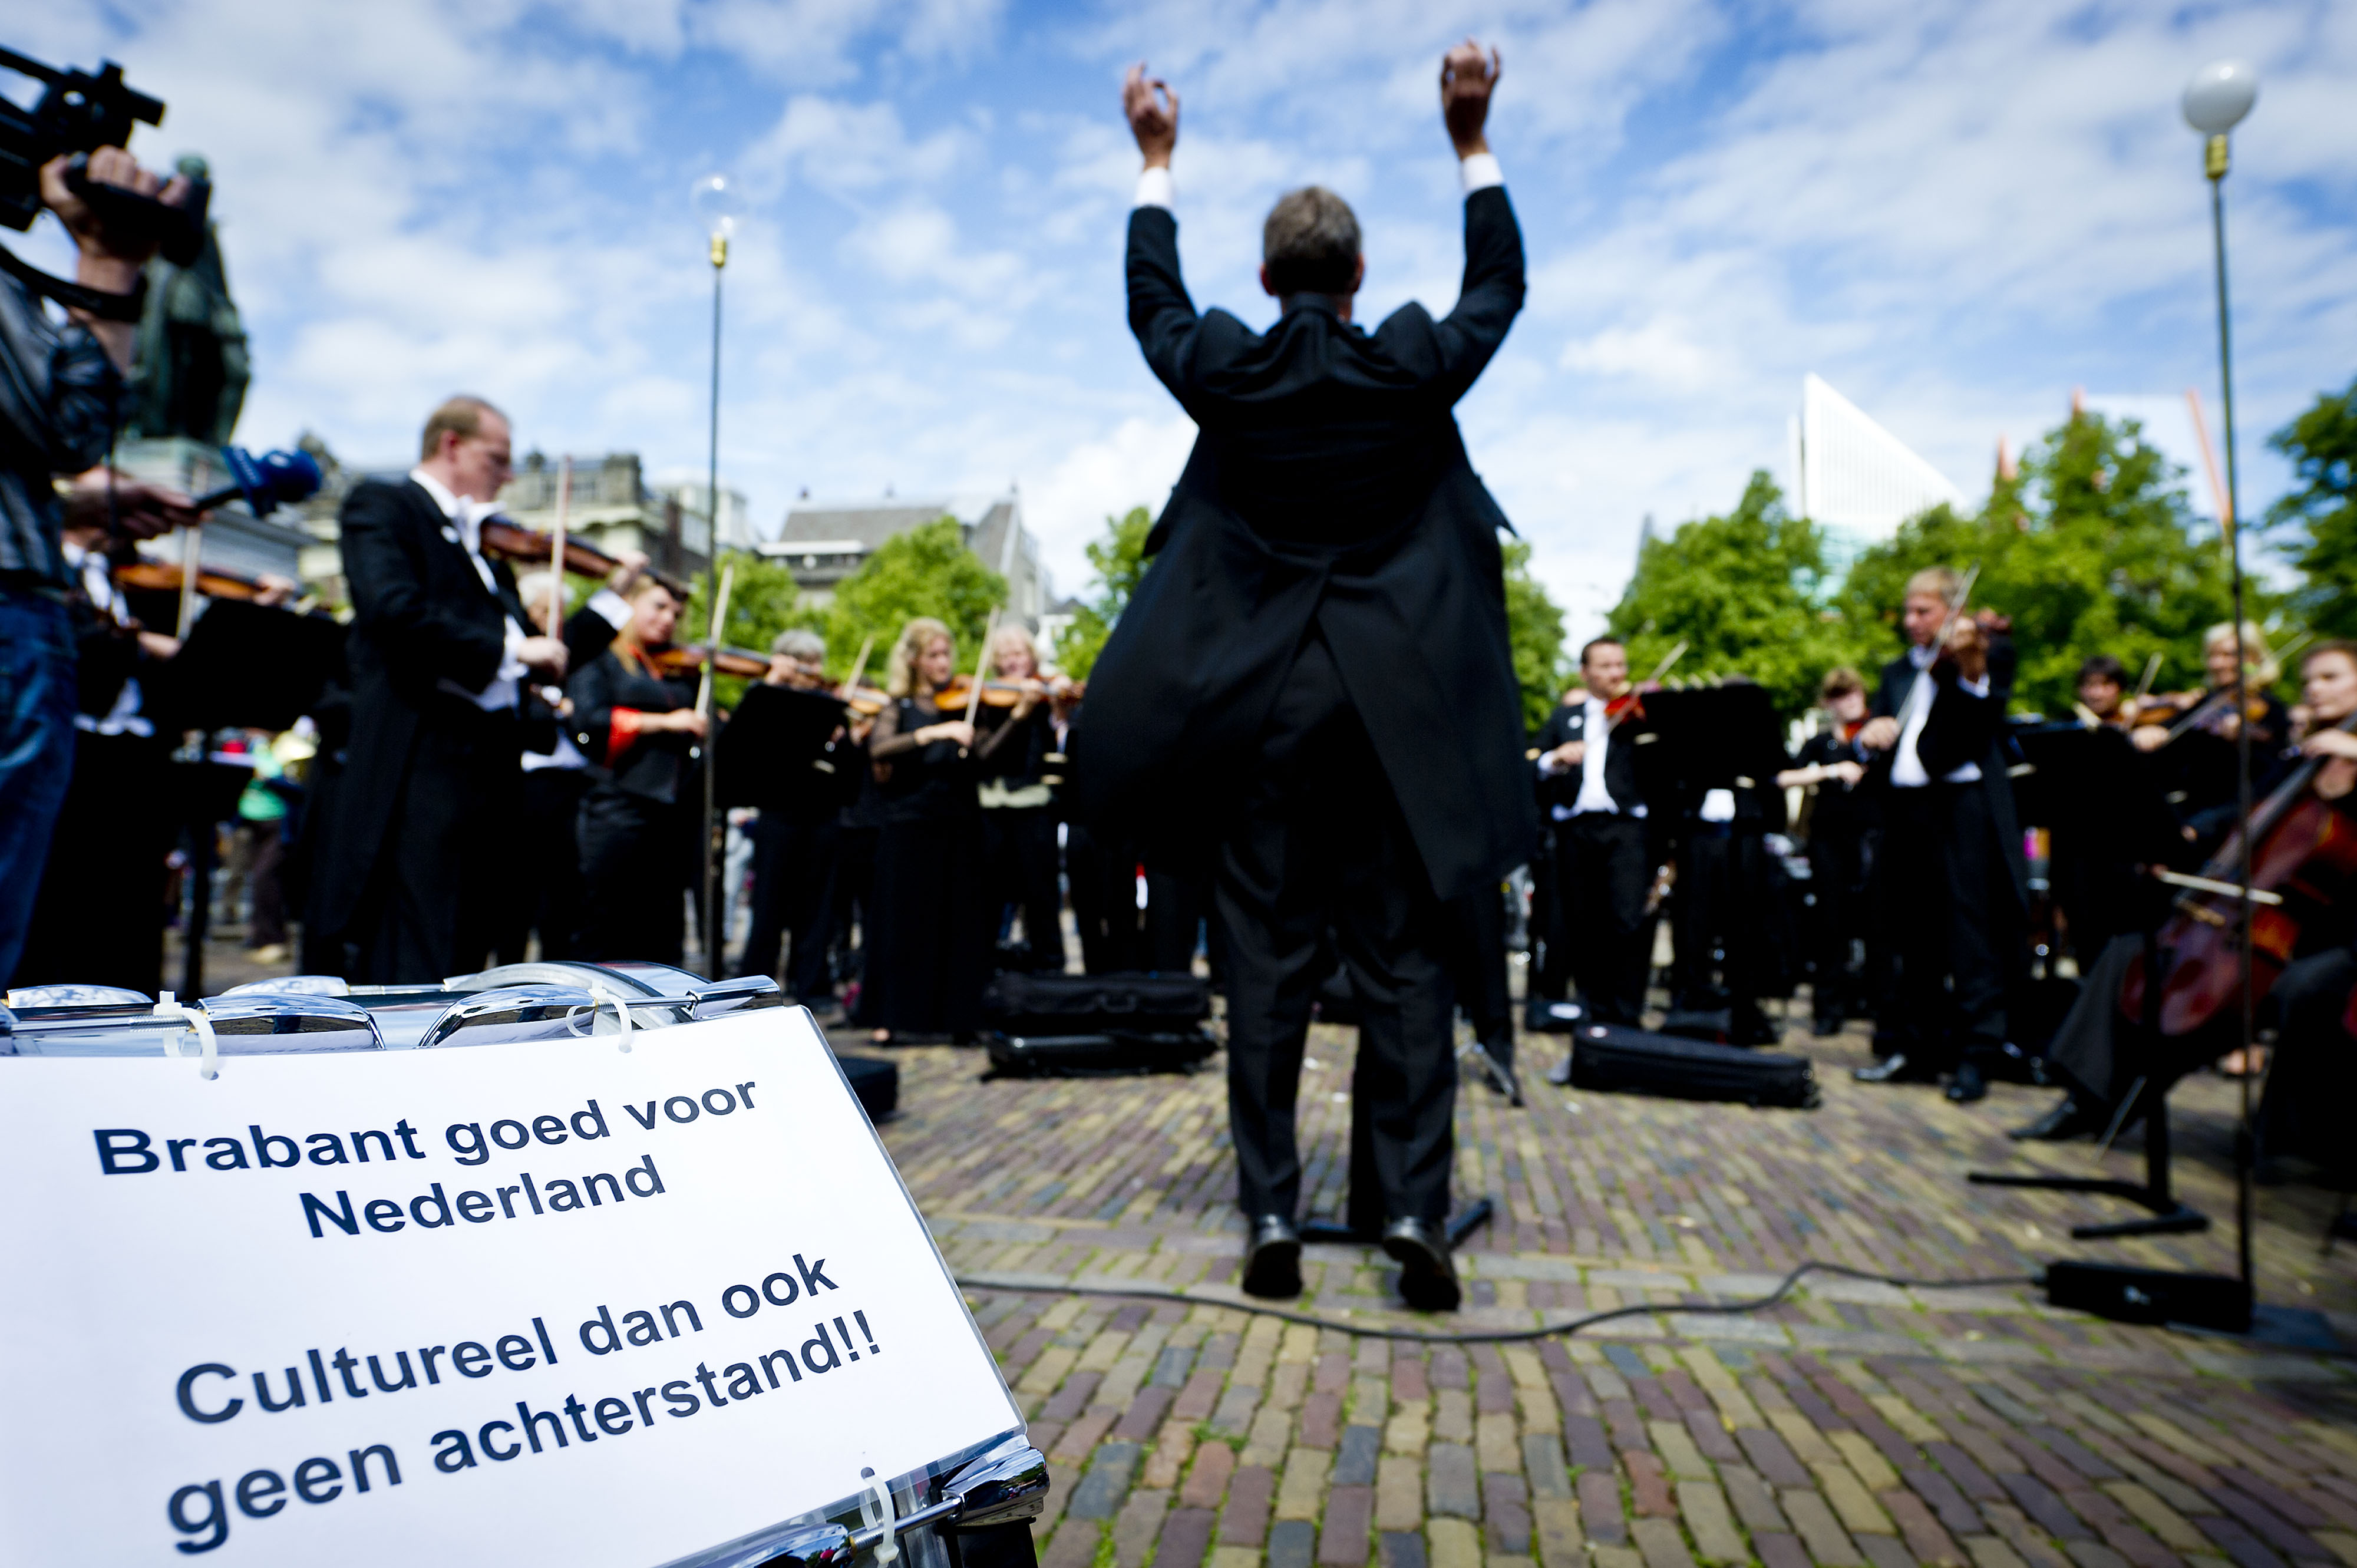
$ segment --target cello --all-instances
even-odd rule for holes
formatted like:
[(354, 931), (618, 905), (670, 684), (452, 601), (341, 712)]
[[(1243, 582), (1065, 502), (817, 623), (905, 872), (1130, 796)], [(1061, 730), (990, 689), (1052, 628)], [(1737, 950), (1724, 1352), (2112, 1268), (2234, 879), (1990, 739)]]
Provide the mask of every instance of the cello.
[[(2246, 834), (2250, 842), (2251, 979), (2254, 1004), (2264, 997), (2296, 953), (2309, 913), (2349, 897), (2357, 879), (2357, 833), (2342, 812), (2310, 788), (2328, 757), (2307, 758), (2220, 848), (2196, 877), (2161, 871), (2160, 878), (2184, 889), (2157, 940), (2169, 959), (2162, 984), (2159, 1024), (2163, 1036), (2184, 1037), (2210, 1025), (2238, 1003), (2241, 991), (2237, 935), (2242, 926), (2242, 887), (2237, 880)], [(2123, 978), (2118, 1005), (2129, 1018), (2144, 1017), (2147, 977), (2139, 953)], [(2357, 712), (2331, 726), (2343, 734), (2357, 734)]]

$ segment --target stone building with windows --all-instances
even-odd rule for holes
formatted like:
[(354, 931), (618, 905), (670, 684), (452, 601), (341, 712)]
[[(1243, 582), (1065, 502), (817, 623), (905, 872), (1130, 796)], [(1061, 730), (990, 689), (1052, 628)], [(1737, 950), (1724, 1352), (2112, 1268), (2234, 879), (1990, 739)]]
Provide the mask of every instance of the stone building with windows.
[(1055, 607), (1036, 540), (1023, 524), (1019, 497), (1014, 491), (981, 498), (887, 498), (865, 501), (813, 501), (806, 498), (789, 509), (780, 538), (758, 545), (759, 554), (784, 563), (793, 574), (802, 604), (817, 607), (831, 603), (837, 585), (856, 573), (885, 541), (948, 515), (958, 520), (965, 546), (1008, 583), (1007, 614), (1036, 632)]

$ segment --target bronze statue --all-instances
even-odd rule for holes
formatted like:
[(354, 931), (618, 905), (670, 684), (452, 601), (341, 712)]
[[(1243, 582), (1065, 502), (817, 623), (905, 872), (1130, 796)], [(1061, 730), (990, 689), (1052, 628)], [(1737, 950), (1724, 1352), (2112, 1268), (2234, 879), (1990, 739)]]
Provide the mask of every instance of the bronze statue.
[[(208, 224), (205, 247), (190, 266), (175, 266), (159, 255), (147, 263), (148, 293), (137, 338), (138, 404), (130, 433), (147, 437), (184, 436), (214, 447), (230, 442), (251, 376), (246, 338), (230, 292), (216, 229)], [(178, 171), (195, 180), (209, 177), (206, 160), (192, 155), (178, 159)]]

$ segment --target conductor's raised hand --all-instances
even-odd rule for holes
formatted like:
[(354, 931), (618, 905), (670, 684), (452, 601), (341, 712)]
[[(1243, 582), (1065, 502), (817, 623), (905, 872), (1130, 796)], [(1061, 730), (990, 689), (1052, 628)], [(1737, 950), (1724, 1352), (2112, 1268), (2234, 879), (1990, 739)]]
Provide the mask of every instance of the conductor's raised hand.
[(1123, 108), (1147, 167), (1169, 167), (1178, 135), (1179, 97), (1165, 80), (1148, 78), (1142, 61), (1130, 68), (1123, 87)]
[(1494, 47), (1485, 55), (1480, 46), (1469, 37), (1445, 55), (1439, 74), (1444, 123), (1459, 158), (1491, 151), (1484, 131), (1491, 98), (1501, 70), (1501, 58)]

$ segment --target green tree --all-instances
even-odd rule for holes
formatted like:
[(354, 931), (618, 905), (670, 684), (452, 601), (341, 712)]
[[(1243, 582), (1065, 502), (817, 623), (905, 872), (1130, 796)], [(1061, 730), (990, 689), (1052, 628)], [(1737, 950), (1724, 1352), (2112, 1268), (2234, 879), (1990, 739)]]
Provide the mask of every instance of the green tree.
[[(2182, 470), (2143, 441), (2138, 423), (2076, 414), (2027, 454), (2018, 479), (2000, 481), (1976, 516), (1940, 506), (1903, 524), (1892, 539), (1858, 554), (1838, 599), (1853, 624), (1888, 628), (1861, 656), (1887, 660), (1900, 646), (1895, 626), (1906, 580), (1916, 570), (1935, 564), (1980, 569), (1972, 602), (2011, 616), (2017, 653), (2016, 707), (2056, 715), (2070, 712), (2078, 666), (2086, 657), (2107, 652), (2136, 672), (2154, 652), (2163, 658), (2158, 690), (2201, 684), (2201, 636), (2232, 612), (2226, 554), (2215, 534), (2197, 532), (2181, 483)], [(2263, 616), (2266, 599), (2254, 588), (2249, 608)]]
[(1510, 647), (1521, 695), (1525, 729), (1535, 730), (1557, 704), (1567, 682), (1564, 660), (1564, 612), (1530, 572), (1531, 544), (1518, 538), (1502, 542), (1505, 601)]
[(1076, 680), (1085, 679), (1149, 564), (1142, 552), (1153, 521), (1147, 510), (1142, 505), (1119, 517), (1108, 517), (1106, 536), (1085, 546), (1085, 553), (1094, 574), (1095, 592), (1081, 606), (1071, 627), (1059, 640), (1055, 654), (1058, 666)]
[(2319, 395), (2312, 406), (2269, 438), (2268, 446), (2290, 458), (2301, 487), (2276, 502), (2266, 514), (2265, 526), (2299, 525), (2304, 534), (2284, 550), (2307, 580), (2290, 595), (2287, 608), (2291, 622), (2321, 637), (2357, 637), (2357, 380), (2345, 392)]
[(1732, 512), (1685, 521), (1669, 538), (1649, 538), (1642, 546), (1635, 574), (1607, 620), (1609, 630), (1628, 642), (1632, 671), (1641, 680), (1678, 641), (1688, 645), (1674, 672), (1680, 679), (1744, 674), (1769, 690), (1781, 714), (1795, 714), (1812, 703), (1825, 669), (1856, 658), (1856, 633), (1824, 606), (1827, 580), (1824, 536), (1814, 524), (1788, 513), (1778, 488), (1765, 471), (1754, 471)]
[[(781, 632), (807, 621), (807, 614), (798, 609), (799, 590), (789, 567), (783, 562), (744, 551), (726, 551), (718, 564), (731, 580), (726, 619), (720, 639), (723, 646), (766, 656), (774, 639)], [(679, 618), (674, 639), (681, 643), (703, 644), (711, 631), (710, 581), (699, 575), (690, 585), (690, 597)], [(724, 707), (734, 706), (748, 682), (744, 678), (723, 675), (716, 679), (716, 703)]]
[(909, 619), (925, 615), (942, 620), (952, 631), (960, 670), (974, 670), (991, 610), (1005, 604), (1007, 584), (967, 548), (957, 519), (946, 516), (887, 540), (840, 585), (824, 613), (810, 617), (827, 640), (830, 671), (847, 675), (863, 640), (874, 637), (866, 680), (878, 682), (890, 649)]

